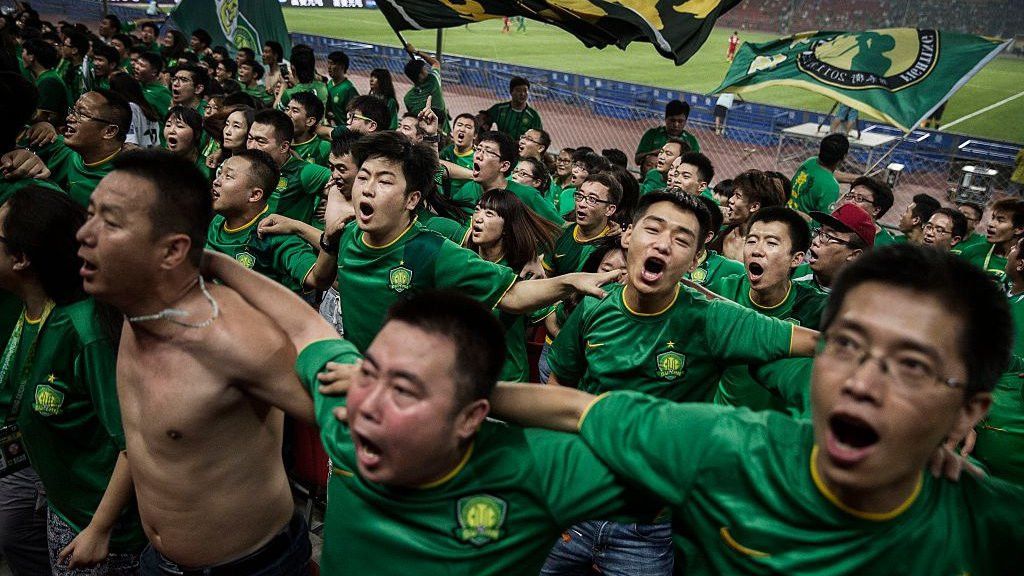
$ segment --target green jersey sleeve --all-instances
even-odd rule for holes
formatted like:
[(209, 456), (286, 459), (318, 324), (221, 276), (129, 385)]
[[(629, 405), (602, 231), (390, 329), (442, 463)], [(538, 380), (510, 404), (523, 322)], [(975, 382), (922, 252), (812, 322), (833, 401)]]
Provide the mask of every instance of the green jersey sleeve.
[[(314, 342), (305, 347), (297, 356), (295, 366), (296, 373), (300, 381), (308, 390), (314, 401), (316, 420), (324, 438), (333, 438), (342, 426), (333, 413), (334, 408), (346, 405), (346, 396), (326, 396), (320, 393), (317, 375), (323, 371), (328, 362), (335, 362), (341, 364), (353, 364), (361, 358), (354, 345), (345, 340), (333, 339)], [(331, 453), (331, 448), (326, 441), (325, 446)]]
[(273, 255), (274, 268), (287, 274), (299, 289), (303, 288), (304, 280), (316, 263), (317, 255), (305, 241), (293, 235), (280, 236)]
[(677, 403), (630, 391), (603, 394), (590, 406), (580, 424), (580, 434), (597, 455), (616, 473), (645, 488), (674, 508), (686, 501), (688, 493), (701, 468), (701, 462), (712, 449), (715, 442), (712, 431), (717, 421), (734, 409), (698, 403)]
[(497, 306), (504, 294), (510, 289), (517, 279), (516, 273), (506, 266), (486, 261), (470, 250), (460, 247), (454, 243), (446, 240), (438, 251), (434, 274), (437, 288), (458, 288), (462, 293), (479, 301), (491, 308)]
[(548, 353), (548, 361), (551, 372), (560, 382), (568, 384), (577, 383), (582, 378), (586, 368), (586, 360), (582, 347), (583, 317), (590, 297), (585, 297), (572, 313), (565, 320), (558, 334), (554, 339)]
[(711, 346), (713, 355), (731, 363), (767, 362), (789, 356), (794, 326), (782, 320), (765, 316), (753, 310), (741, 307), (732, 302), (717, 300), (710, 303), (708, 313), (709, 317), (704, 327), (707, 340)]
[(793, 416), (810, 418), (810, 386), (813, 358), (786, 358), (760, 365), (749, 366), (749, 372), (752, 378), (766, 389), (780, 396), (783, 400), (787, 411)]

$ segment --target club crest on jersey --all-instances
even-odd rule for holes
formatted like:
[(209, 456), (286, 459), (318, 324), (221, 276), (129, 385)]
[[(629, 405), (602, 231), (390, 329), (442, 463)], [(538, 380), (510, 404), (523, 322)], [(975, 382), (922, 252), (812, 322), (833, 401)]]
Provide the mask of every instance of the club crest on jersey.
[(288, 184), (287, 179), (284, 177), (280, 177), (276, 187), (277, 192), (278, 191), (282, 191), (286, 189)]
[(696, 268), (691, 274), (691, 278), (695, 283), (703, 284), (707, 277), (707, 270), (700, 268)]
[(671, 351), (661, 353), (657, 357), (657, 377), (668, 380), (677, 378), (683, 374), (685, 366), (685, 356), (677, 352)]
[(33, 406), (34, 410), (41, 415), (46, 416), (54, 416), (59, 415), (62, 411), (62, 406), (65, 398), (64, 393), (46, 384), (38, 384), (35, 391)]
[(253, 255), (248, 252), (243, 252), (236, 254), (235, 259), (243, 266), (248, 269), (252, 269), (256, 263), (256, 259)]
[(403, 266), (398, 266), (391, 269), (389, 273), (389, 282), (388, 287), (393, 290), (400, 293), (408, 290), (411, 286), (413, 275), (412, 270)]
[(503, 534), (507, 511), (507, 502), (499, 498), (485, 494), (480, 494), (460, 499), (456, 505), (457, 518), (459, 526), (453, 530), (455, 536), (459, 541), (466, 542), (478, 547), (499, 540)]

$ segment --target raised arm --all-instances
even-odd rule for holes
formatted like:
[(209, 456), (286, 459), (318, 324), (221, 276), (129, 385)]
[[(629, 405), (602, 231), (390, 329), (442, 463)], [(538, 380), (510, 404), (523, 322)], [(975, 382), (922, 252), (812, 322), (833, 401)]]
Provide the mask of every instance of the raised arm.
[(803, 327), (795, 326), (793, 331), (790, 350), (790, 357), (810, 357), (815, 355), (816, 349), (820, 336), (818, 331)]
[(538, 427), (567, 432), (577, 432), (580, 420), (597, 396), (574, 389), (556, 386), (539, 386), (535, 384), (516, 384), (503, 382), (497, 386), (490, 397), (491, 413), (495, 417), (521, 426)]
[(516, 282), (503, 297), (497, 306), (502, 310), (510, 313), (521, 314), (533, 311), (563, 299), (576, 292), (601, 298), (607, 294), (601, 287), (617, 281), (623, 272), (618, 270), (600, 273), (572, 273), (546, 279)]
[(338, 338), (337, 332), (310, 306), (285, 287), (257, 273), (245, 268), (226, 255), (206, 250), (203, 260), (203, 271), (219, 279), (222, 283), (235, 291), (251, 305), (265, 314), (283, 330), (297, 351), (303, 350), (309, 343), (326, 339)]

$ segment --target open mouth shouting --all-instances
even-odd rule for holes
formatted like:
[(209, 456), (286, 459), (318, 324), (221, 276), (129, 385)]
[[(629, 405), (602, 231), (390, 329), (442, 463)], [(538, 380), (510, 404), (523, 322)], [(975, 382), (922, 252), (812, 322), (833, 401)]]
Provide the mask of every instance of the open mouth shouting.
[(750, 262), (747, 266), (747, 275), (751, 285), (755, 285), (759, 283), (762, 278), (764, 277), (765, 271), (763, 264), (756, 262)]
[(865, 420), (853, 414), (842, 412), (836, 412), (828, 420), (826, 448), (828, 456), (832, 463), (841, 468), (849, 468), (857, 465), (869, 456), (880, 439), (878, 432)]
[(641, 271), (641, 280), (646, 284), (654, 284), (663, 278), (666, 266), (666, 262), (662, 259), (655, 256), (651, 256), (644, 260), (643, 267)]
[(375, 210), (373, 205), (365, 201), (359, 201), (357, 208), (357, 217), (360, 223), (365, 224), (369, 223)]

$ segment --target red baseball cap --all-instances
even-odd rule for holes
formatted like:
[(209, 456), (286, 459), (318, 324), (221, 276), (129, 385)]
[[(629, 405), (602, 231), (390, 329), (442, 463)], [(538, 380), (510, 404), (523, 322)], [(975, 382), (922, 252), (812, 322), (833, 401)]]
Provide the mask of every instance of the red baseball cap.
[(809, 214), (812, 219), (822, 224), (827, 225), (837, 230), (856, 234), (868, 247), (873, 247), (876, 233), (875, 225), (871, 216), (856, 204), (846, 203), (834, 210), (831, 215), (813, 210)]

